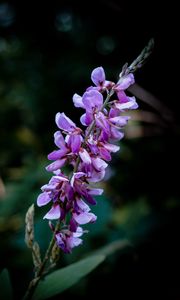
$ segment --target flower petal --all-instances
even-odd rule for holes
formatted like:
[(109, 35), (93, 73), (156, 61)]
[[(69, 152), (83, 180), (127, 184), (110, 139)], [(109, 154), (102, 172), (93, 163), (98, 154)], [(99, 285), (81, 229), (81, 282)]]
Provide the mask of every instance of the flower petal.
[(121, 127), (126, 125), (128, 121), (130, 118), (129, 116), (118, 116), (116, 117), (110, 118), (109, 121), (115, 125), (117, 126), (121, 126)]
[(120, 147), (116, 145), (108, 143), (105, 143), (104, 146), (108, 151), (112, 152), (116, 153), (115, 152), (119, 151)]
[(78, 207), (79, 207), (81, 211), (86, 212), (84, 211), (89, 212), (90, 210), (90, 209), (88, 205), (81, 199), (77, 199), (77, 202), (76, 200)]
[(52, 163), (46, 167), (46, 170), (50, 172), (52, 172), (58, 169), (59, 169), (64, 166), (65, 163), (67, 158), (64, 158), (57, 160)]
[(82, 138), (81, 140), (81, 135), (77, 134), (71, 134), (68, 142), (70, 145), (72, 152), (75, 153), (79, 152), (80, 146), (81, 146), (81, 142)]
[(59, 204), (54, 204), (56, 205), (53, 205), (51, 209), (49, 211), (43, 218), (44, 219), (54, 220), (55, 219), (59, 219), (61, 215), (60, 207)]
[(81, 245), (83, 241), (81, 241), (83, 240), (77, 237), (69, 236), (71, 237), (67, 237), (66, 244), (67, 242), (67, 248), (70, 250), (75, 247), (80, 245), (80, 243)]
[(83, 235), (83, 231), (82, 227), (78, 226), (76, 232), (73, 233), (73, 237), (79, 237)]
[(73, 102), (75, 107), (78, 107), (85, 108), (85, 107), (82, 101), (82, 97), (79, 95), (75, 93), (73, 96)]
[(103, 68), (102, 67), (98, 67), (94, 69), (91, 74), (91, 79), (96, 86), (102, 85), (104, 83), (105, 79), (105, 73)]
[(86, 224), (90, 222), (95, 222), (97, 218), (93, 213), (85, 212), (79, 214), (73, 213), (73, 217), (77, 223), (81, 225)]
[(64, 138), (61, 132), (60, 131), (56, 131), (54, 134), (54, 142), (57, 147), (62, 148), (66, 147)]
[(92, 163), (94, 167), (97, 171), (101, 171), (105, 169), (105, 167), (106, 169), (108, 165), (105, 161), (98, 157), (92, 159)]
[(57, 126), (62, 130), (66, 130), (64, 131), (70, 132), (74, 131), (74, 130), (76, 127), (75, 123), (63, 113), (57, 113), (55, 119)]
[(43, 193), (42, 193), (38, 196), (37, 201), (37, 205), (40, 207), (45, 205), (51, 201), (51, 197), (50, 197), (49, 193), (45, 192)]
[(104, 190), (99, 188), (93, 188), (91, 189), (87, 192), (91, 195), (101, 195), (102, 194)]
[(91, 158), (89, 154), (86, 150), (86, 149), (81, 148), (79, 152), (79, 155), (83, 162), (87, 164), (90, 164), (91, 162)]
[(138, 107), (138, 105), (136, 101), (135, 97), (127, 97), (129, 101), (124, 103), (115, 102), (117, 103), (115, 103), (115, 107), (120, 110), (133, 109), (137, 109)]
[(84, 105), (86, 109), (86, 111), (90, 111), (91, 112), (95, 109), (99, 109), (99, 111), (102, 107), (103, 103), (103, 97), (101, 93), (96, 90), (91, 90), (89, 91), (84, 93), (82, 99)]
[(74, 183), (75, 179), (78, 179), (85, 175), (87, 175), (83, 172), (76, 172), (78, 173), (74, 173), (72, 177), (70, 182), (72, 187), (73, 185), (74, 187)]
[(123, 90), (127, 89), (130, 85), (134, 84), (135, 80), (134, 79), (134, 75), (131, 73), (121, 78), (120, 83), (117, 85), (116, 90)]
[(119, 129), (112, 127), (111, 130), (111, 138), (118, 141), (119, 140), (120, 140), (124, 137), (124, 133), (119, 130)]
[(48, 155), (48, 159), (50, 160), (54, 160), (61, 159), (64, 155), (65, 157), (66, 152), (67, 154), (67, 149), (65, 148), (66, 149), (55, 150), (49, 154)]
[(108, 150), (102, 147), (101, 146), (99, 150), (100, 156), (101, 158), (107, 161), (110, 161), (111, 160), (111, 156)]

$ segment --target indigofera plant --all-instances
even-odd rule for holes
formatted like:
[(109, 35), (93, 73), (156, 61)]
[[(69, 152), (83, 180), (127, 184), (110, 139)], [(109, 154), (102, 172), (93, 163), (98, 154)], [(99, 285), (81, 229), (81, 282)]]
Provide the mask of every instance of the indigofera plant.
[[(54, 266), (59, 256), (60, 249), (65, 253), (71, 253), (73, 248), (81, 245), (83, 241), (82, 237), (87, 231), (83, 229), (83, 225), (89, 223), (94, 223), (98, 217), (91, 210), (90, 206), (96, 205), (96, 201), (94, 197), (103, 193), (103, 189), (97, 187), (95, 183), (102, 181), (105, 175), (106, 168), (111, 160), (111, 155), (120, 149), (118, 143), (124, 136), (123, 129), (127, 124), (130, 117), (125, 113), (129, 110), (137, 109), (138, 105), (134, 96), (128, 96), (126, 91), (135, 81), (133, 73), (141, 67), (151, 52), (153, 47), (153, 39), (149, 43), (131, 65), (125, 64), (122, 69), (117, 82), (115, 83), (106, 79), (105, 72), (103, 67), (98, 67), (93, 70), (91, 74), (91, 79), (94, 85), (87, 88), (82, 96), (74, 93), (73, 100), (74, 107), (84, 110), (80, 120), (83, 127), (79, 127), (63, 112), (58, 112), (55, 117), (55, 121), (58, 129), (54, 134), (54, 141), (56, 149), (49, 154), (48, 158), (51, 162), (46, 168), (47, 172), (52, 172), (52, 177), (49, 182), (41, 187), (42, 192), (37, 199), (37, 204), (39, 207), (51, 204), (50, 210), (45, 214), (44, 219), (49, 220), (49, 226), (53, 233), (53, 236), (43, 260), (41, 260), (39, 246), (34, 240), (33, 221), (34, 211), (32, 206), (26, 216), (26, 241), (27, 245), (32, 251), (33, 258), (35, 265), (35, 277), (30, 284), (25, 299), (30, 299), (39, 280), (44, 274)], [(67, 166), (71, 166), (69, 168), (63, 168)], [(69, 173), (64, 171), (68, 169)]]

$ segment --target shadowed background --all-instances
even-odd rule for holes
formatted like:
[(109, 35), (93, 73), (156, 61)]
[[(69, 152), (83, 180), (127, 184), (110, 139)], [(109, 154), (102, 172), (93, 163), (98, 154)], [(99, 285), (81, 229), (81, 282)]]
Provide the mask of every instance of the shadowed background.
[[(164, 299), (180, 299), (179, 279), (175, 275), (179, 269), (179, 182), (179, 130), (177, 88), (175, 82), (175, 64), (178, 59), (177, 48), (175, 7), (164, 4), (158, 7), (153, 3), (142, 6), (136, 3), (130, 4), (123, 1), (100, 1), (85, 3), (81, 1), (53, 1), (39, 4), (35, 1), (0, 1), (0, 166), (1, 170), (0, 179), (0, 267), (9, 269), (17, 299), (21, 296), (32, 274), (31, 256), (24, 243), (24, 219), (25, 213), (30, 204), (35, 202), (41, 186), (50, 178), (44, 168), (48, 163), (46, 155), (54, 149), (53, 134), (56, 130), (54, 119), (55, 113), (63, 111), (78, 124), (82, 111), (74, 108), (72, 102), (72, 95), (76, 92), (80, 94), (91, 84), (90, 75), (94, 67), (103, 66), (109, 80), (116, 81), (124, 62), (131, 63), (145, 46), (152, 36), (155, 40), (155, 49), (145, 66), (135, 74), (136, 84), (128, 91), (137, 96), (140, 109), (132, 114), (132, 120), (127, 127), (124, 140), (120, 141), (121, 151), (113, 156), (105, 181), (102, 185), (105, 191), (94, 210), (98, 217), (98, 222), (87, 227), (91, 231), (85, 236), (84, 245), (74, 250), (72, 255), (63, 255), (58, 266), (63, 266), (77, 260), (91, 251), (118, 239), (128, 239), (132, 244), (110, 256), (107, 261), (89, 276), (63, 295), (75, 295), (82, 297), (87, 294), (93, 296), (97, 291), (118, 292), (120, 299), (128, 299), (133, 296), (144, 299), (151, 299), (157, 297)], [(44, 251), (51, 233), (46, 222), (41, 220), (45, 210), (36, 208), (36, 235)], [(16, 279), (21, 273), (21, 283)]]

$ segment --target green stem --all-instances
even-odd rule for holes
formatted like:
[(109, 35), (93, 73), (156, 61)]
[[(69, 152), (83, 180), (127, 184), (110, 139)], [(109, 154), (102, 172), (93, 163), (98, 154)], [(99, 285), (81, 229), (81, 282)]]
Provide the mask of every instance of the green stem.
[(49, 257), (50, 255), (55, 242), (55, 235), (57, 230), (58, 230), (60, 223), (58, 222), (56, 226), (55, 230), (49, 245), (44, 257), (44, 258), (40, 267), (36, 274), (35, 278), (30, 282), (28, 288), (24, 297), (23, 296), (23, 300), (29, 300), (31, 299), (35, 289), (45, 270), (46, 265), (49, 259)]

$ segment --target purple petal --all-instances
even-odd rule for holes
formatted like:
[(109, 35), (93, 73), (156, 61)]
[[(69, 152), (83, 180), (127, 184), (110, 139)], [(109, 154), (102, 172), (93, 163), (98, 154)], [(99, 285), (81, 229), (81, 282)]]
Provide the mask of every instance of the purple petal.
[(111, 130), (111, 138), (118, 141), (119, 140), (120, 140), (124, 137), (124, 133), (119, 130), (119, 129), (112, 127)]
[(59, 234), (58, 232), (55, 236), (57, 244), (65, 253), (70, 253), (70, 251), (71, 250), (67, 249), (66, 242), (65, 244), (66, 239), (64, 235), (63, 234), (59, 232)]
[(98, 182), (102, 180), (104, 178), (105, 174), (105, 170), (100, 171), (102, 172), (97, 172), (93, 171), (91, 175), (92, 176), (88, 178), (88, 181), (91, 182)]
[(77, 223), (81, 225), (86, 224), (90, 222), (95, 222), (97, 218), (93, 213), (85, 212), (79, 214), (73, 213), (73, 217)]
[(111, 108), (109, 112), (109, 116), (110, 118), (114, 117), (119, 116), (120, 113), (118, 109), (112, 108)]
[(83, 229), (82, 228), (78, 226), (76, 232), (73, 233), (73, 237), (79, 237), (83, 235)]
[(121, 103), (123, 103), (128, 102), (128, 98), (124, 91), (120, 90), (118, 92), (117, 90), (117, 95), (120, 102)]
[(66, 148), (64, 149), (56, 150), (52, 152), (48, 155), (48, 159), (51, 160), (55, 160), (60, 159), (65, 156), (66, 152), (67, 154), (67, 149)]
[[(52, 177), (53, 180), (57, 180), (58, 182), (65, 181), (69, 181), (68, 178), (67, 178), (63, 176), (57, 175)], [(62, 175), (63, 175), (63, 174), (62, 173)]]
[(116, 116), (118, 117), (110, 118), (109, 120), (110, 122), (117, 126), (121, 126), (121, 127), (126, 125), (128, 121), (130, 118), (129, 116)]
[(86, 212), (85, 211), (87, 212), (91, 210), (90, 209), (88, 205), (81, 199), (79, 199), (76, 201), (78, 206), (81, 210), (82, 211)]
[(42, 193), (38, 196), (37, 201), (37, 205), (40, 207), (45, 205), (51, 201), (51, 199), (50, 195), (46, 192), (45, 192), (43, 193)]
[(66, 243), (67, 241), (67, 248), (70, 249), (74, 248), (74, 247), (78, 246), (83, 243), (82, 239), (81, 239), (77, 237), (69, 236), (71, 237), (67, 237)]
[(70, 231), (72, 232), (76, 232), (77, 228), (77, 224), (75, 220), (72, 218), (71, 219), (69, 223)]
[(126, 76), (121, 78), (120, 81), (120, 82), (116, 88), (116, 90), (123, 90), (127, 89), (130, 85), (134, 84), (135, 80), (134, 79), (134, 75), (131, 73)]
[(97, 127), (98, 127), (108, 134), (109, 134), (110, 130), (110, 127), (108, 123), (107, 119), (102, 112), (99, 112), (96, 116), (95, 118)]
[(93, 188), (91, 189), (87, 192), (91, 195), (101, 195), (102, 194), (104, 190), (99, 188)]
[(81, 116), (80, 121), (82, 125), (86, 126), (90, 125), (93, 120), (93, 114), (88, 112), (87, 112)]
[(101, 147), (99, 150), (100, 154), (100, 157), (105, 160), (108, 161), (112, 160), (111, 159), (111, 156), (108, 150), (104, 148)]
[(102, 67), (98, 67), (94, 69), (91, 74), (91, 79), (96, 86), (102, 85), (104, 83), (105, 79), (105, 73), (103, 68)]
[(81, 148), (79, 152), (79, 155), (83, 162), (87, 164), (90, 164), (91, 162), (91, 158), (89, 154), (85, 149)]
[(82, 125), (87, 126), (89, 125), (86, 123), (86, 113), (84, 114), (80, 117), (80, 121)]
[(82, 97), (79, 95), (75, 93), (73, 96), (73, 102), (75, 107), (78, 107), (85, 108), (83, 102), (82, 101)]
[(75, 179), (77, 179), (82, 178), (80, 177), (87, 175), (83, 172), (76, 172), (78, 173), (74, 173), (71, 179), (71, 183), (70, 181), (71, 185), (72, 187), (74, 184)]
[(105, 161), (98, 157), (92, 159), (92, 163), (94, 167), (97, 171), (101, 171), (105, 169), (108, 165)]
[(89, 91), (84, 93), (82, 99), (84, 105), (86, 109), (86, 111), (88, 111), (92, 112), (92, 110), (97, 109), (101, 110), (103, 103), (103, 97), (101, 93), (96, 90), (91, 90)]
[(116, 153), (115, 152), (119, 151), (120, 147), (119, 146), (107, 143), (105, 143), (104, 146), (108, 151), (112, 152)]
[(59, 219), (61, 215), (60, 207), (59, 204), (54, 204), (56, 205), (53, 205), (49, 212), (42, 218), (44, 219), (48, 219), (50, 220)]
[[(90, 204), (92, 205), (96, 205), (97, 202), (96, 201), (90, 194), (89, 192), (84, 196), (86, 201)], [(96, 178), (95, 181), (96, 182), (97, 182)], [(90, 182), (95, 182), (93, 181), (92, 181)]]
[(131, 109), (137, 109), (138, 107), (138, 105), (136, 101), (135, 97), (127, 97), (129, 101), (124, 103), (115, 103), (116, 108), (120, 110)]
[(81, 144), (81, 140), (82, 140), (80, 135), (78, 134), (71, 134), (68, 142), (70, 145), (72, 152), (75, 153), (79, 152)]
[(75, 123), (63, 113), (57, 113), (55, 119), (57, 126), (62, 130), (66, 130), (64, 131), (70, 132), (74, 131), (74, 130), (76, 127)]
[(54, 134), (54, 142), (57, 147), (61, 148), (65, 148), (66, 147), (64, 138), (60, 131), (56, 131)]
[(46, 167), (46, 170), (50, 172), (52, 172), (58, 169), (59, 169), (64, 166), (65, 162), (66, 162), (67, 158), (65, 158), (57, 160)]

